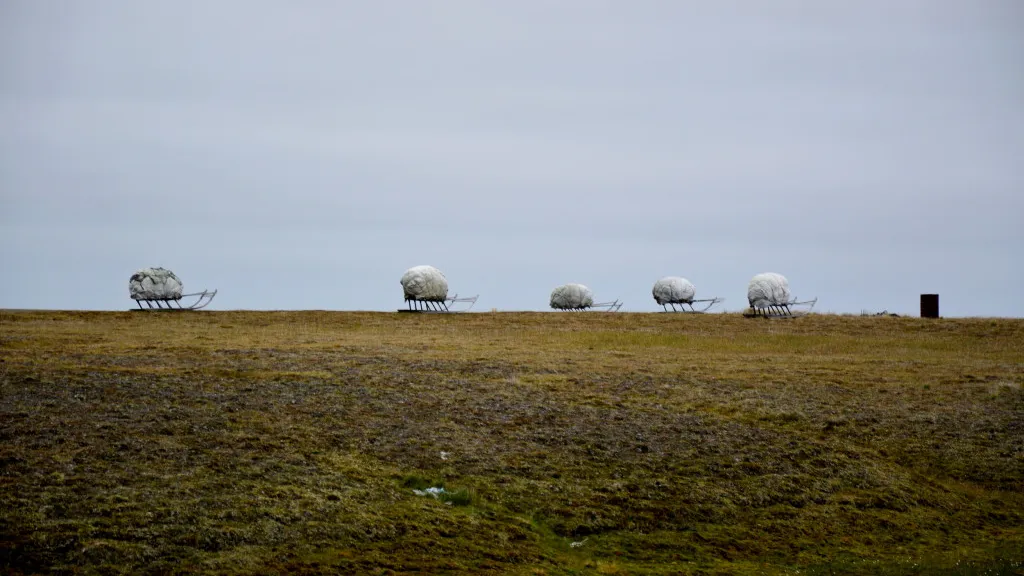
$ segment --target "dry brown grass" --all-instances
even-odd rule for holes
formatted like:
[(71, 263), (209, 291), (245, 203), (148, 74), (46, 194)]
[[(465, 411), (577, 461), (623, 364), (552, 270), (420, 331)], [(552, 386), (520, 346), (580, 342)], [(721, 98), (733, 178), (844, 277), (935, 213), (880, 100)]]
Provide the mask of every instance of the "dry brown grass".
[[(0, 312), (0, 568), (19, 573), (322, 573), (493, 572), (533, 574), (782, 573), (795, 570), (851, 573), (961, 570), (1001, 554), (996, 570), (1012, 570), (1024, 545), (1024, 321), (986, 319), (942, 320), (814, 315), (791, 321), (769, 321), (730, 315), (498, 313), (451, 315), (297, 312), (115, 313)], [(454, 505), (413, 494), (412, 487), (442, 483), (460, 494)]]

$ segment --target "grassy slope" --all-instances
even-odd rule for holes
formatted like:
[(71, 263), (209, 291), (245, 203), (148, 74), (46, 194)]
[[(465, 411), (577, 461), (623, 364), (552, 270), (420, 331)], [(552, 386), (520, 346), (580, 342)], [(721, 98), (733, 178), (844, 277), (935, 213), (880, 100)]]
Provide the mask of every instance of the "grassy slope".
[[(120, 313), (0, 312), (0, 533), (0, 569), (22, 572), (383, 573), (387, 572), (652, 573), (902, 572), (981, 562), (1011, 572), (1024, 547), (1024, 322), (1015, 320), (944, 320), (811, 316), (792, 321), (747, 320), (735, 315), (519, 313), (455, 315), (295, 312)], [(465, 489), (455, 505), (412, 494), (412, 488), (443, 481), (450, 490)]]

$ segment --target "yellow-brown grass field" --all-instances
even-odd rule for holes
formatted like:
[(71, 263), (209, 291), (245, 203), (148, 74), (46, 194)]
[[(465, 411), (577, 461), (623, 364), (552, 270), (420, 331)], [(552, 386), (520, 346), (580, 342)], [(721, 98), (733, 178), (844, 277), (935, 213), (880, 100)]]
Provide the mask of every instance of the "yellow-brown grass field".
[[(737, 314), (486, 313), (454, 315), (335, 312), (0, 312), (0, 572), (16, 574), (895, 574), (1018, 574), (1024, 545), (1024, 320), (939, 319), (813, 315), (793, 320), (746, 319)], [(415, 493), (430, 487), (444, 487), (438, 497)]]

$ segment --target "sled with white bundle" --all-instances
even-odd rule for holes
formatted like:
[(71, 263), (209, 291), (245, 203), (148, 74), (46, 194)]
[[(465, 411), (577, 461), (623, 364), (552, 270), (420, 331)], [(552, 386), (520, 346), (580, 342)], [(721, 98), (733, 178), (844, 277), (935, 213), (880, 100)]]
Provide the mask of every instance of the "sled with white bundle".
[(776, 318), (795, 318), (810, 313), (817, 301), (817, 298), (801, 301), (794, 297), (790, 293), (788, 281), (784, 276), (774, 273), (757, 274), (750, 282), (748, 286), (748, 300), (750, 307), (744, 314), (745, 317)]
[(184, 294), (182, 281), (171, 271), (160, 267), (140, 269), (131, 276), (129, 283), (130, 297), (137, 302), (138, 308), (132, 310), (164, 310), (177, 311), (198, 310), (207, 306), (217, 294), (217, 290), (204, 290), (196, 293)]
[(688, 280), (681, 277), (669, 276), (658, 280), (652, 289), (652, 294), (656, 302), (663, 306), (663, 310), (667, 312), (702, 313), (706, 312), (716, 305), (725, 300), (719, 297), (700, 299), (695, 299), (696, 291), (694, 285)]
[(570, 283), (555, 288), (551, 294), (550, 305), (551, 309), (566, 311), (585, 311), (595, 309), (613, 312), (619, 310), (623, 303), (618, 300), (607, 302), (594, 303), (593, 292), (583, 284)]
[(470, 310), (477, 300), (479, 296), (461, 297), (456, 294), (452, 296), (448, 296), (448, 284), (445, 276), (440, 270), (432, 266), (423, 266), (412, 267), (404, 273), (400, 282), (403, 288), (404, 298), (407, 308), (397, 310), (401, 312), (423, 312), (446, 313), (466, 312)]

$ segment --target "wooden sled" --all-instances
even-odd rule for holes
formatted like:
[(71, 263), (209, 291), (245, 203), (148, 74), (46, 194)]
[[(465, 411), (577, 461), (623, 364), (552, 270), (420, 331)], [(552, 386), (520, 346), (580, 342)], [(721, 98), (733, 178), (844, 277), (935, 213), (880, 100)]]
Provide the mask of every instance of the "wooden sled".
[[(810, 313), (817, 301), (817, 298), (806, 301), (797, 301), (794, 297), (794, 300), (787, 303), (756, 308), (751, 307), (744, 313), (744, 317), (753, 318), (759, 317), (764, 318), (794, 318), (806, 315)], [(798, 307), (795, 311), (792, 307)]]
[[(184, 294), (178, 298), (152, 299), (136, 299), (139, 309), (131, 309), (134, 311), (156, 311), (160, 310), (167, 311), (177, 311), (198, 310), (203, 308), (210, 303), (217, 293), (217, 290), (210, 291), (205, 290), (201, 292), (189, 294)], [(182, 305), (181, 300), (185, 298), (192, 298), (193, 296), (197, 299), (190, 304), (186, 305)], [(144, 302), (147, 307), (143, 307)]]
[[(665, 312), (701, 313), (707, 312), (712, 307), (724, 301), (724, 298), (715, 297), (717, 298), (697, 299), (686, 301), (672, 301), (661, 303)], [(702, 307), (696, 308), (692, 305), (697, 304), (703, 305)], [(689, 309), (684, 308), (684, 305), (689, 307)], [(669, 310), (668, 306), (671, 306), (671, 310)], [(678, 304), (679, 308), (675, 308)]]
[(405, 301), (407, 305), (407, 309), (398, 309), (398, 312), (433, 313), (456, 313), (469, 311), (478, 299), (478, 295), (470, 297), (459, 297), (457, 295), (441, 300), (425, 300), (407, 297)]

